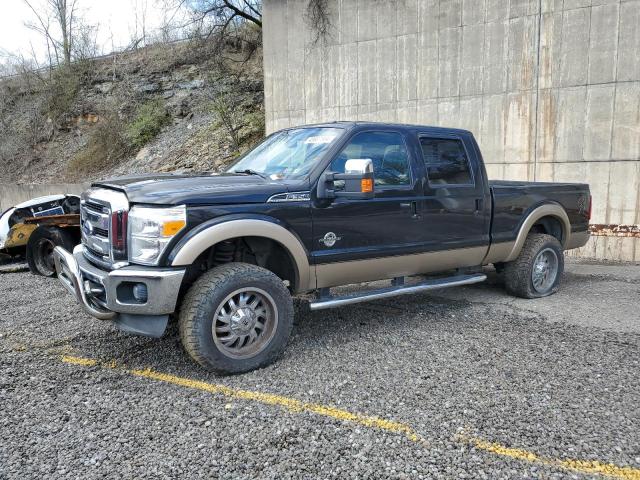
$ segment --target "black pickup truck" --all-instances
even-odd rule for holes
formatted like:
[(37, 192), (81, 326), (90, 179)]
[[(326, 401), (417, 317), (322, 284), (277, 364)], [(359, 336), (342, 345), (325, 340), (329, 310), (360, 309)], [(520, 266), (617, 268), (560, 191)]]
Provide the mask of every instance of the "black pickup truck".
[[(81, 197), (82, 243), (71, 253), (57, 246), (54, 256), (59, 279), (93, 317), (112, 320), (126, 331), (153, 336), (162, 336), (170, 315), (177, 314), (183, 345), (192, 358), (204, 366), (220, 373), (239, 373), (269, 364), (284, 350), (293, 324), (292, 294), (316, 292), (309, 308), (316, 310), (393, 296), (484, 281), (483, 266), (492, 264), (503, 275), (508, 292), (524, 298), (544, 297), (557, 291), (564, 265), (563, 252), (587, 243), (591, 203), (588, 184), (488, 181), (478, 144), (469, 131), (436, 127), (353, 122), (337, 122), (286, 129), (272, 134), (225, 172), (195, 175), (151, 175), (111, 179), (95, 183)], [(388, 287), (372, 289), (364, 285), (357, 294), (332, 296), (331, 287), (389, 279)]]

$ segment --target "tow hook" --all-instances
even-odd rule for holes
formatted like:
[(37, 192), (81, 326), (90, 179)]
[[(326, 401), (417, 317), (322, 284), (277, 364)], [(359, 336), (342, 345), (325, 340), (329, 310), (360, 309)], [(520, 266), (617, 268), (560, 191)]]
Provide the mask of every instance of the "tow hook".
[(100, 285), (85, 279), (84, 284), (84, 288), (85, 294), (93, 296), (100, 296), (105, 294), (105, 288)]

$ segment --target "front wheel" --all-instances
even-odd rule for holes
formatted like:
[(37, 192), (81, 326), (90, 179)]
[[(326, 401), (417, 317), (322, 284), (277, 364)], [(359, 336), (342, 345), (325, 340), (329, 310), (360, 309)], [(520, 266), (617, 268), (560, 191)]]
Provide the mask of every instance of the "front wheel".
[(508, 292), (516, 296), (524, 298), (537, 298), (551, 295), (559, 289), (560, 280), (564, 269), (564, 258), (562, 246), (558, 240), (550, 235), (533, 233), (528, 235), (520, 254), (515, 260), (504, 265), (505, 286)]
[(180, 309), (179, 320), (180, 334), (184, 348), (194, 360), (206, 368), (221, 374), (236, 374), (263, 367), (275, 361), (285, 348), (293, 325), (293, 304), (291, 296), (281, 279), (271, 272), (255, 265), (240, 263), (229, 263), (217, 267), (203, 274), (189, 290)]

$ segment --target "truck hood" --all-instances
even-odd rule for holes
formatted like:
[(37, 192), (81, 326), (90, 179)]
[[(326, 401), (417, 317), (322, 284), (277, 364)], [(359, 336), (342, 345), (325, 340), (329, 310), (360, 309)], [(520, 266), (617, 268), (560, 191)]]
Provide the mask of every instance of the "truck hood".
[(131, 203), (174, 205), (184, 204), (189, 205), (231, 204), (246, 203), (264, 203), (272, 195), (289, 191), (288, 185), (282, 181), (275, 181), (255, 175), (202, 173), (200, 174), (157, 174), (114, 178), (92, 183), (97, 187), (105, 187), (122, 191), (126, 194)]

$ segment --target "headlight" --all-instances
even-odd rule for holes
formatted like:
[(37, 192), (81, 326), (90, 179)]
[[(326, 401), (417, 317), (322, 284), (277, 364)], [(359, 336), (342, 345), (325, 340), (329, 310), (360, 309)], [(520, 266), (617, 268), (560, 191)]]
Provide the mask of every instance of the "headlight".
[(149, 265), (156, 265), (171, 239), (186, 226), (186, 209), (183, 205), (178, 207), (160, 208), (134, 206), (129, 213), (129, 227), (130, 237), (129, 258), (131, 262)]

